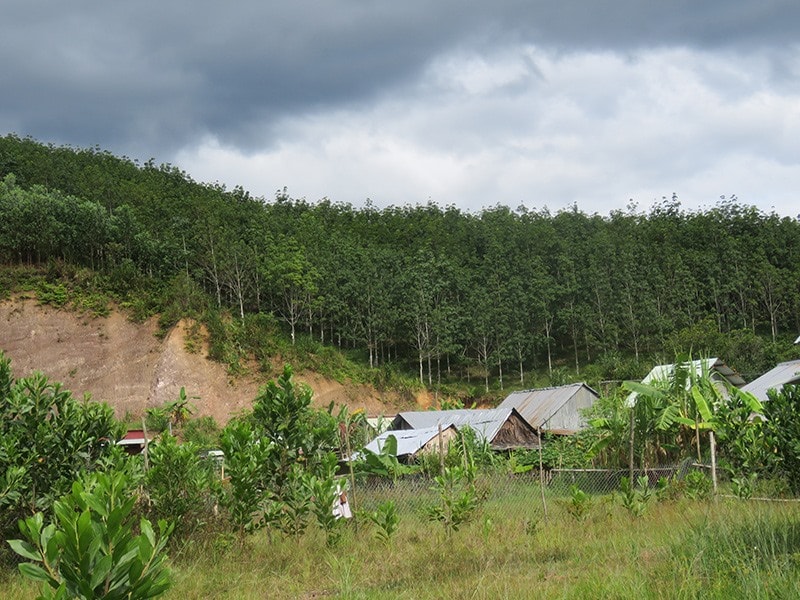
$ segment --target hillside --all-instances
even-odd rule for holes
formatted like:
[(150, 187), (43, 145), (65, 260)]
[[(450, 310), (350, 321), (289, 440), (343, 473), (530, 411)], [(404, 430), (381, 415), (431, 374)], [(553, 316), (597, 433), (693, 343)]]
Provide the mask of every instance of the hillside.
[(394, 383), (395, 376), (434, 391), (434, 382), (470, 388), (468, 398), (501, 393), (514, 380), (530, 385), (552, 385), (580, 378), (595, 382), (641, 378), (653, 364), (672, 361), (677, 354), (719, 356), (749, 379), (798, 353), (792, 344), (800, 328), (800, 222), (728, 200), (702, 211), (684, 211), (677, 196), (665, 199), (645, 214), (632, 207), (605, 215), (583, 213), (575, 207), (556, 213), (497, 205), (474, 214), (432, 204), (381, 209), (291, 198), (285, 189), (272, 199), (252, 197), (245, 189), (201, 184), (171, 165), (139, 164), (97, 149), (60, 148), (9, 135), (0, 140), (0, 292), (35, 290), (39, 299), (57, 306), (74, 298), (126, 306), (140, 318), (160, 313), (162, 327), (194, 317), (210, 328), (213, 358), (230, 364), (225, 355), (255, 356), (265, 366), (298, 339), (317, 345), (311, 353), (345, 350), (372, 376), (355, 380)]
[[(108, 317), (87, 317), (76, 312), (39, 305), (34, 299), (17, 298), (0, 302), (0, 347), (11, 359), (15, 377), (24, 377), (37, 370), (60, 382), (77, 397), (89, 392), (94, 400), (105, 401), (114, 408), (118, 417), (142, 415), (147, 408), (158, 406), (175, 399), (183, 385), (197, 409), (196, 416), (210, 415), (223, 424), (233, 415), (250, 406), (265, 378), (253, 374), (233, 379), (227, 375), (224, 366), (207, 358), (204, 348), (192, 353), (186, 348), (186, 322), (181, 322), (162, 339), (156, 338), (157, 325), (154, 318), (137, 325), (120, 312), (112, 311)], [(365, 409), (368, 415), (392, 414), (401, 408), (415, 405), (414, 400), (403, 400), (396, 394), (383, 394), (368, 386), (351, 384), (345, 385), (311, 373), (298, 373), (297, 379), (306, 383), (314, 390), (314, 403), (325, 407), (332, 401), (337, 405)], [(417, 401), (425, 405), (426, 397), (420, 396)]]

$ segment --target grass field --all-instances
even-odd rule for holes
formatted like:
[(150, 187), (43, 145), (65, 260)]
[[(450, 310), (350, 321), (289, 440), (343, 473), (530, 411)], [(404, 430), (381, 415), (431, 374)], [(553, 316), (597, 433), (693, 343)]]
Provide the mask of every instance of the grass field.
[[(243, 548), (234, 537), (216, 536), (194, 542), (171, 554), (175, 585), (163, 598), (174, 600), (284, 598), (392, 598), (415, 599), (442, 598), (727, 598), (800, 598), (800, 505), (793, 503), (746, 501), (724, 498), (713, 501), (674, 500), (652, 503), (641, 517), (632, 517), (614, 496), (594, 496), (582, 521), (569, 512), (567, 499), (548, 498), (546, 519), (540, 497), (512, 489), (498, 498), (488, 497), (473, 520), (448, 537), (440, 524), (426, 519), (421, 508), (426, 503), (425, 490), (409, 495), (408, 490), (384, 490), (382, 497), (394, 495), (400, 512), (399, 531), (386, 543), (375, 538), (376, 527), (365, 519), (349, 522), (338, 546), (327, 547), (323, 532), (312, 530), (296, 540), (262, 532), (248, 538)], [(36, 598), (37, 588), (13, 574), (0, 583), (0, 596), (23, 600)], [(381, 497), (365, 495), (360, 501), (367, 510)]]

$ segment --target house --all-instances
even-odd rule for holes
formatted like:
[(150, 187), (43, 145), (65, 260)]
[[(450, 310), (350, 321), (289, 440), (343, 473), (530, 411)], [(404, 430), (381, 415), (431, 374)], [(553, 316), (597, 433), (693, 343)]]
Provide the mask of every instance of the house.
[(600, 395), (585, 383), (575, 383), (567, 385), (527, 390), (514, 392), (505, 398), (498, 408), (505, 409), (516, 409), (529, 424), (535, 429), (557, 434), (570, 434), (584, 428), (586, 424), (582, 411), (591, 407)]
[(784, 385), (791, 384), (800, 384), (800, 359), (793, 360), (781, 363), (766, 373), (742, 387), (742, 390), (753, 394), (759, 401), (763, 402), (768, 400), (768, 390), (780, 391)]
[[(385, 431), (366, 445), (366, 449), (376, 454), (380, 454), (389, 436), (394, 436), (397, 442), (397, 458), (404, 462), (409, 462), (419, 454), (439, 452), (440, 442), (446, 448), (450, 441), (456, 437), (457, 433), (455, 426), (451, 425), (441, 427), (437, 426), (420, 429), (413, 429), (390, 431)], [(355, 453), (354, 458), (358, 457), (361, 453)]]
[(469, 426), (481, 439), (485, 439), (493, 450), (506, 450), (516, 448), (538, 448), (539, 438), (537, 433), (515, 408), (480, 409), (465, 409), (434, 411), (411, 411), (398, 413), (392, 422), (389, 430), (404, 431), (454, 426), (457, 431)]
[[(691, 376), (699, 376), (707, 372), (710, 378), (718, 384), (724, 392), (726, 386), (741, 388), (746, 382), (739, 374), (718, 358), (709, 358), (690, 361), (678, 365), (674, 364), (656, 365), (642, 381), (643, 384), (656, 385), (660, 382), (669, 382), (675, 374), (677, 368), (685, 369), (690, 376), (686, 378), (686, 387), (689, 388), (691, 384)], [(637, 393), (633, 392), (626, 398), (626, 406), (635, 406)]]

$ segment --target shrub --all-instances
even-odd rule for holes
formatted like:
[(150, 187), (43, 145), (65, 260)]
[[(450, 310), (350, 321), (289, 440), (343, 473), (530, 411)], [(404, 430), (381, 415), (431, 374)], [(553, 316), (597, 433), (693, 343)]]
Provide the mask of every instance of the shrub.
[(191, 534), (210, 515), (213, 504), (211, 489), (214, 478), (209, 464), (203, 462), (198, 453), (198, 448), (192, 443), (178, 444), (176, 438), (168, 434), (163, 434), (158, 442), (150, 446), (149, 460), (150, 468), (145, 474), (144, 483), (151, 504), (149, 510), (150, 515), (156, 519), (167, 518), (174, 520), (176, 534), (182, 537)]
[(448, 537), (454, 532), (458, 530), (462, 524), (470, 521), (478, 505), (478, 496), (474, 485), (475, 467), (445, 467), (441, 475), (434, 478), (434, 488), (438, 494), (438, 502), (429, 508), (428, 513), (429, 519), (441, 522)]
[(130, 518), (136, 499), (123, 472), (90, 476), (85, 483), (75, 482), (70, 493), (54, 503), (55, 522), (44, 526), (44, 515), (40, 512), (20, 522), (19, 527), (26, 540), (9, 540), (13, 550), (26, 559), (34, 561), (20, 564), (19, 569), (24, 576), (44, 584), (41, 599), (93, 598), (137, 600), (158, 597), (171, 586), (165, 547), (172, 527), (160, 520), (158, 536), (147, 518), (139, 522), (139, 535), (135, 535)]
[(709, 477), (700, 471), (694, 470), (687, 474), (685, 481), (686, 485), (685, 489), (685, 493), (688, 498), (695, 500), (705, 500), (711, 497), (712, 489), (712, 482)]
[(120, 459), (120, 454), (114, 442), (122, 436), (122, 426), (114, 419), (113, 410), (106, 405), (87, 401), (78, 402), (57, 383), (51, 383), (41, 372), (17, 381), (12, 378), (10, 362), (0, 351), (0, 510), (0, 535), (6, 538), (15, 529), (17, 520), (34, 511), (50, 512), (53, 502), (67, 492), (78, 474), (104, 468)]

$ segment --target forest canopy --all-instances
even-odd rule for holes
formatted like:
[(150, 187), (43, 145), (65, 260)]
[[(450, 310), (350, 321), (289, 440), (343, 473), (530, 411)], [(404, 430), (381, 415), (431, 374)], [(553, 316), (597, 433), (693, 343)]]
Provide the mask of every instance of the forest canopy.
[(0, 261), (8, 266), (64, 263), (100, 272), (119, 297), (158, 297), (153, 310), (165, 310), (164, 299), (180, 296), (184, 310), (225, 310), (242, 321), (254, 315), (272, 315), (293, 342), (300, 334), (333, 345), (360, 349), (371, 366), (395, 360), (411, 369), (429, 386), (445, 372), (474, 375), (489, 384), (489, 378), (518, 377), (529, 369), (578, 371), (590, 364), (599, 365), (604, 377), (624, 379), (648, 370), (656, 356), (668, 361), (679, 351), (718, 354), (750, 379), (793, 351), (790, 343), (800, 332), (800, 222), (724, 198), (707, 210), (684, 211), (677, 197), (665, 198), (646, 213), (633, 208), (604, 215), (585, 214), (576, 207), (555, 213), (494, 205), (475, 214), (433, 204), (384, 208), (291, 198), (285, 189), (268, 200), (251, 196), (246, 190), (196, 182), (176, 166), (137, 162), (97, 149), (58, 147), (11, 135), (0, 137)]

